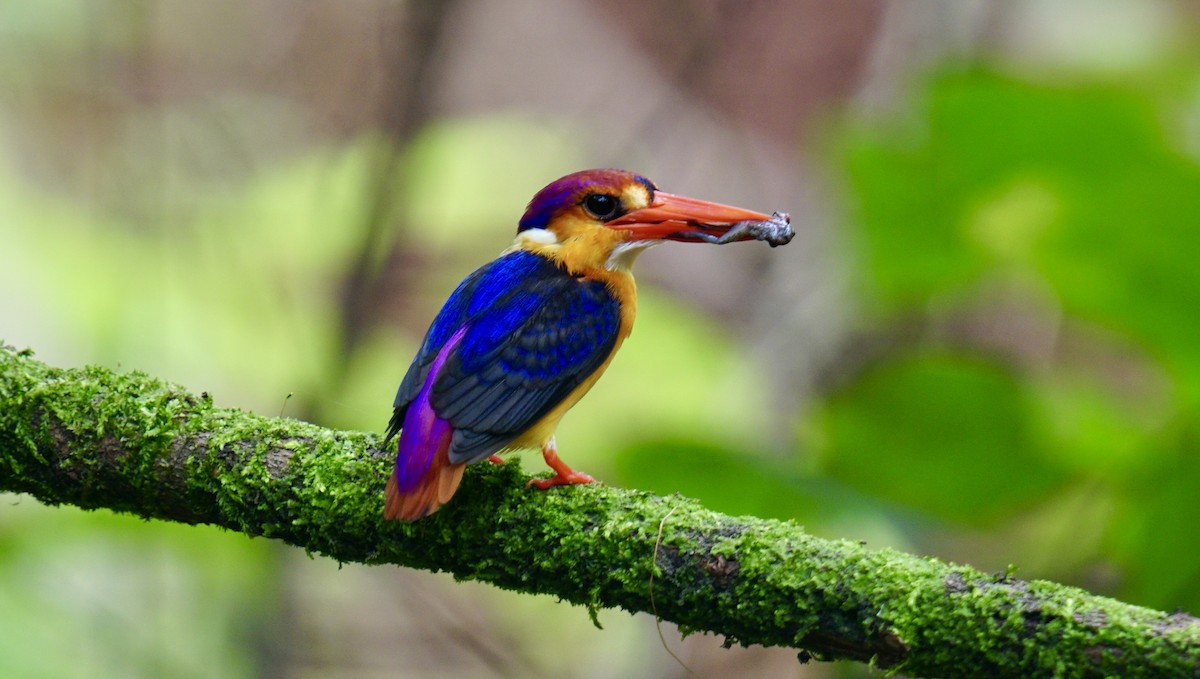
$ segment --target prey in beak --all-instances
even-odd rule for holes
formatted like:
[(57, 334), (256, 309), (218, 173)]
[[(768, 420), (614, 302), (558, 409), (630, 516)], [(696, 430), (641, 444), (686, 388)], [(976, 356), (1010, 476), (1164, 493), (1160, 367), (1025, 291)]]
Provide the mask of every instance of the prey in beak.
[(631, 236), (630, 240), (655, 240), (698, 241), (719, 244), (750, 240), (762, 240), (774, 247), (790, 242), (795, 235), (787, 213), (776, 212), (770, 215), (732, 206), (655, 191), (650, 204), (643, 208), (633, 210), (605, 223), (607, 227), (627, 232)]

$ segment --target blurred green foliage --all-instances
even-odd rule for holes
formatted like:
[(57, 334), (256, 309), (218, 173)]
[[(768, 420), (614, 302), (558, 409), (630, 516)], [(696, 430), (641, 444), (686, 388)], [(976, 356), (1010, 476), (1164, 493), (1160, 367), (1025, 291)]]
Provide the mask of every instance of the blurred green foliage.
[[(870, 352), (849, 356), (795, 422), (796, 437), (783, 449), (770, 437), (772, 412), (769, 367), (756, 366), (719, 322), (652, 289), (643, 289), (637, 329), (608, 374), (562, 424), (558, 439), (569, 462), (613, 483), (698, 497), (717, 510), (797, 519), (819, 533), (917, 549), (1001, 569), (1014, 562), (1022, 576), (1063, 578), (1149, 606), (1200, 611), (1200, 565), (1191, 546), (1200, 517), (1200, 266), (1200, 168), (1183, 150), (1173, 94), (1126, 83), (1036, 83), (980, 69), (964, 69), (931, 78), (902, 120), (851, 122), (841, 133), (833, 156), (845, 179), (849, 258)], [(16, 165), (0, 161), (0, 298), (8, 312), (0, 339), (31, 345), (52, 362), (94, 361), (144, 370), (210, 393), (223, 404), (288, 414), (289, 392), (329, 425), (379, 431), (387, 421), (392, 393), (430, 316), (461, 277), (503, 248), (526, 199), (546, 180), (585, 162), (568, 131), (506, 115), (434, 122), (403, 150), (372, 134), (336, 145), (297, 148), (239, 182), (160, 176), (153, 165), (131, 168), (139, 191), (172, 197), (171, 205), (91, 206), (72, 201), (31, 181)], [(280, 606), (271, 548), (243, 537), (64, 510), (38, 512), (27, 501), (0, 511), (0, 581), (27, 585), (0, 589), (0, 675), (70, 675), (82, 639), (90, 676), (248, 676), (256, 672), (241, 633)], [(342, 355), (340, 287), (374, 214), (387, 229), (386, 245), (419, 249), (418, 282), (404, 291), (414, 327), (372, 327), (350, 356)], [(281, 102), (223, 102), (279, 120)], [(173, 110), (155, 125), (191, 126), (205, 113)], [(69, 564), (84, 564), (87, 576), (74, 583)], [(400, 171), (379, 173), (393, 155)]]
[(930, 87), (909, 129), (861, 129), (851, 136), (846, 153), (856, 201), (865, 292), (882, 313), (894, 313), (971, 291), (991, 279), (1032, 279), (1069, 318), (1116, 330), (1173, 375), (1185, 407), (1194, 408), (1200, 395), (1200, 353), (1196, 352), (1197, 328), (1190, 318), (1200, 306), (1200, 278), (1195, 269), (1195, 253), (1200, 251), (1200, 167), (1180, 151), (1182, 119), (1173, 130), (1167, 122), (1172, 111), (1149, 92), (1109, 85), (1052, 86), (1026, 83), (979, 70), (941, 78)]
[[(995, 525), (1037, 512), (1067, 490), (1085, 487), (1112, 509), (1105, 517), (1069, 504), (1060, 518), (1079, 535), (1093, 533), (1091, 522), (1102, 521), (1102, 538), (1088, 562), (1119, 568), (1117, 595), (1166, 609), (1200, 607), (1192, 543), (1200, 505), (1186, 498), (1197, 467), (1193, 441), (1200, 413), (1200, 267), (1200, 166), (1184, 154), (1168, 96), (1135, 86), (1039, 84), (971, 68), (934, 79), (909, 119), (898, 125), (867, 125), (848, 133), (844, 161), (851, 188), (859, 289), (878, 326), (914, 321), (925, 336), (883, 353), (823, 401), (818, 425), (824, 470), (838, 479), (953, 523)], [(1047, 543), (1016, 548), (1052, 554), (1063, 545)], [(1066, 575), (1088, 584), (1087, 570)]]
[[(753, 455), (754, 441), (724, 447), (681, 441), (632, 446), (617, 459), (622, 481), (699, 496), (718, 509), (797, 518), (818, 532), (833, 531), (936, 552), (1000, 570), (1014, 563), (1022, 576), (1060, 578), (1158, 608), (1200, 610), (1200, 568), (1192, 547), (1200, 515), (1195, 489), (1200, 487), (1200, 324), (1200, 166), (1181, 149), (1184, 122), (1170, 94), (1127, 84), (1040, 84), (973, 67), (933, 77), (903, 119), (848, 124), (835, 154), (846, 178), (850, 260), (864, 316), (861, 330), (878, 348), (850, 358), (798, 423), (800, 466)], [(829, 508), (831, 503), (854, 512), (857, 523)]]
[(821, 432), (823, 445), (812, 444), (813, 452), (821, 457), (822, 469), (830, 475), (871, 495), (963, 524), (984, 524), (1015, 512), (1062, 482), (1064, 475), (1047, 460), (1031, 422), (1032, 405), (1020, 382), (1005, 367), (961, 355), (900, 355), (868, 370), (827, 400), (812, 427)]
[(268, 544), (211, 528), (139, 521), (106, 513), (60, 508), (48, 513), (29, 502), (17, 505), (6, 495), (0, 529), (0, 671), (5, 677), (61, 677), (80, 676), (145, 677), (260, 676), (255, 657), (247, 648), (264, 642), (273, 625), (269, 617), (278, 608), (277, 591), (271, 581), (275, 564)]

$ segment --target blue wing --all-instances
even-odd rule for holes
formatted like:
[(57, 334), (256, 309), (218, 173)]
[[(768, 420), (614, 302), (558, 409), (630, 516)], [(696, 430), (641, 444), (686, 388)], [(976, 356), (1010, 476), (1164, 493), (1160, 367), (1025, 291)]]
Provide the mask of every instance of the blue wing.
[(426, 381), (434, 357), (453, 333), (465, 326), (465, 333), (433, 380), (431, 404), (438, 417), (448, 420), (455, 429), (449, 455), (451, 463), (474, 462), (501, 449), (549, 412), (606, 360), (615, 345), (619, 323), (619, 304), (602, 282), (573, 277), (550, 260), (530, 253), (519, 252), (506, 255), (471, 274), (454, 292), (428, 332), (422, 346), (398, 391), (388, 437), (394, 435), (403, 421), (404, 411)]

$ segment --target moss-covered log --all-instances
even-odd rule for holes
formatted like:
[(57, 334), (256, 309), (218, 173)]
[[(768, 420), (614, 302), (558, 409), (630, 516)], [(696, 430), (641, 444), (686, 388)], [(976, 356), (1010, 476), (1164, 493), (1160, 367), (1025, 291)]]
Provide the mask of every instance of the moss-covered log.
[(595, 485), (533, 492), (515, 464), (472, 466), (456, 499), (436, 515), (410, 525), (382, 521), (382, 490), (390, 463), (374, 434), (328, 430), (310, 424), (214, 407), (209, 399), (139, 373), (117, 374), (103, 368), (57, 369), (36, 361), (29, 353), (0, 347), (0, 489), (28, 493), (46, 503), (110, 509), (162, 520), (214, 524), (251, 535), (273, 538), (343, 561), (399, 565), (441, 571), (523, 592), (546, 593), (592, 608), (613, 607), (656, 613), (687, 631), (711, 631), (739, 643), (802, 648), (801, 658), (849, 658), (917, 676), (1200, 676), (1200, 619), (1137, 607), (1050, 582), (1016, 580), (889, 550), (868, 550), (857, 542), (816, 539), (789, 522), (720, 515), (691, 500)]

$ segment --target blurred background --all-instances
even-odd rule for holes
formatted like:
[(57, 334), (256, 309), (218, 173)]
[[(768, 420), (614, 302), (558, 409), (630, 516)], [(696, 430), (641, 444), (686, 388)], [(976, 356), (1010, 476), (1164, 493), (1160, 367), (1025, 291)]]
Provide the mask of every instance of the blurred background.
[[(0, 2), (0, 338), (56, 365), (138, 369), (213, 395), (218, 404), (381, 433), (395, 389), (429, 321), (460, 278), (507, 246), (526, 202), (542, 185), (576, 168), (615, 166), (642, 172), (668, 191), (792, 215), (799, 235), (788, 247), (665, 245), (640, 258), (641, 310), (636, 330), (605, 378), (565, 420), (557, 436), (566, 459), (609, 484), (698, 497), (717, 511), (793, 519), (818, 536), (858, 539), (1029, 578), (1051, 578), (1158, 609), (1200, 612), (1200, 165), (1200, 2), (1189, 0), (739, 2), (699, 0), (517, 2), (46, 0)], [(345, 566), (267, 541), (224, 532), (39, 505), (28, 497), (0, 495), (0, 676), (30, 677), (687, 677), (663, 644), (703, 677), (861, 677), (859, 665), (797, 663), (794, 649), (721, 649), (721, 638), (680, 635), (648, 616), (603, 610), (598, 631), (582, 609), (404, 568)]]

